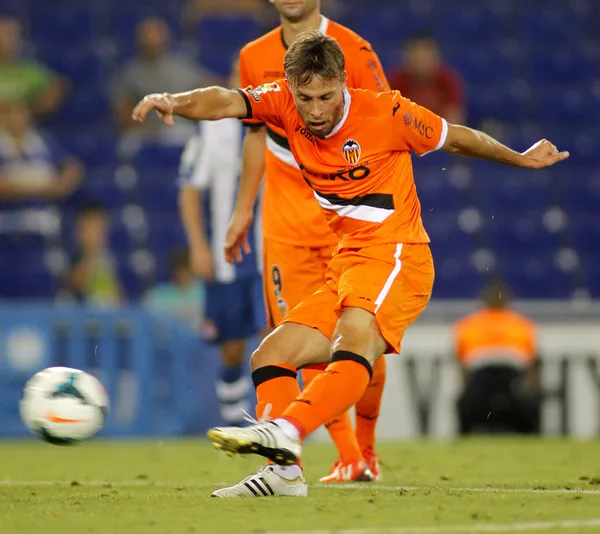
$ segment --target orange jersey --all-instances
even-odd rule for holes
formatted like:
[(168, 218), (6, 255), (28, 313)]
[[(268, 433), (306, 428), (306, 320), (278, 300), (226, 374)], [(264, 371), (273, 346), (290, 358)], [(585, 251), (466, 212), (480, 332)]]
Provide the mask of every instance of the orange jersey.
[[(291, 152), (287, 133), (279, 124), (264, 120), (247, 120), (247, 124), (266, 123), (267, 131), (266, 174), (263, 201), (263, 232), (265, 237), (295, 245), (318, 247), (336, 244), (337, 238), (327, 225), (310, 189), (306, 184)], [(336, 39), (345, 53), (348, 86), (379, 91), (389, 90), (389, 86), (378, 58), (371, 48), (370, 44), (348, 28), (322, 17), (321, 32)], [(256, 87), (284, 77), (283, 62), (287, 47), (283, 39), (282, 27), (279, 27), (241, 49), (239, 64), (241, 85)]]
[(536, 329), (534, 323), (525, 317), (513, 311), (507, 310), (492, 310), (488, 309), (477, 312), (466, 317), (457, 323), (455, 327), (455, 339), (457, 356), (460, 362), (469, 367), (477, 364), (513, 361), (518, 364), (529, 365), (535, 358), (537, 350), (536, 343)]
[(309, 133), (296, 109), (291, 92), (285, 79), (254, 89), (239, 90), (246, 100), (249, 117), (279, 126), (287, 133), (292, 153), (323, 211), (330, 226), (340, 238), (339, 248), (358, 248), (389, 243), (429, 243), (429, 238), (422, 224), (420, 203), (417, 196), (412, 169), (411, 150), (420, 155), (441, 148), (444, 144), (448, 129), (446, 121), (425, 108), (421, 107), (405, 98), (396, 90), (380, 93), (359, 89), (345, 89), (343, 117), (328, 136), (322, 140)]

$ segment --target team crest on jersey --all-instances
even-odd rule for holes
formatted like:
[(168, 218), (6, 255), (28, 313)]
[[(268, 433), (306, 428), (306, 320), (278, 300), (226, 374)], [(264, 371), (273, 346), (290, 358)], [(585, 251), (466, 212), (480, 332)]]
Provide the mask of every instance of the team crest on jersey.
[(343, 144), (342, 154), (345, 160), (351, 165), (357, 164), (360, 158), (361, 154), (361, 148), (357, 141), (353, 139), (349, 139)]

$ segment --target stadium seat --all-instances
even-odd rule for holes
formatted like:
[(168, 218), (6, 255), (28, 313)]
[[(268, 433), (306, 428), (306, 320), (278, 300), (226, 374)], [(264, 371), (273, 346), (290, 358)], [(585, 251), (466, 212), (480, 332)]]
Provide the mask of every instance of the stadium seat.
[(39, 43), (55, 46), (59, 43), (65, 44), (69, 43), (75, 45), (82, 42), (89, 42), (99, 34), (96, 21), (91, 11), (84, 9), (75, 9), (74, 6), (68, 9), (45, 9), (35, 10), (31, 15), (31, 30), (34, 40)]
[(103, 89), (106, 83), (108, 73), (102, 59), (92, 43), (83, 43), (76, 46), (70, 44), (64, 45), (60, 43), (55, 43), (50, 47), (38, 48), (38, 56), (40, 60), (66, 78), (77, 88), (81, 85), (93, 86), (98, 90)]
[(518, 216), (523, 213), (533, 211), (542, 212), (549, 206), (550, 198), (550, 184), (548, 175), (520, 172), (496, 167), (486, 171), (475, 181), (476, 201), (479, 208), (486, 214), (503, 213), (512, 213)]
[(481, 273), (474, 269), (469, 256), (463, 255), (456, 255), (454, 256), (440, 258), (436, 256), (434, 259), (436, 266), (436, 276), (433, 289), (433, 298), (475, 298), (480, 291), (482, 279)]
[(552, 251), (547, 251), (543, 253), (539, 252), (535, 254), (507, 253), (501, 257), (500, 273), (508, 280), (517, 298), (526, 299), (548, 298), (565, 299), (570, 297), (573, 289), (569, 275), (562, 272), (554, 265), (554, 255)]
[(453, 185), (449, 179), (449, 172), (438, 171), (438, 172), (425, 173), (416, 179), (417, 192), (421, 203), (421, 208), (423, 212), (453, 209), (457, 210), (464, 206), (465, 202), (464, 193)]

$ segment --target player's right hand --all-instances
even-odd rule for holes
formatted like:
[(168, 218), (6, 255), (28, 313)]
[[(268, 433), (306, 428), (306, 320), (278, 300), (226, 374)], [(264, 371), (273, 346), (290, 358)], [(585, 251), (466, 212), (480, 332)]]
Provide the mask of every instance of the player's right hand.
[(248, 241), (247, 235), (253, 219), (253, 212), (241, 212), (235, 211), (230, 221), (226, 235), (224, 249), (226, 261), (231, 264), (241, 262), (243, 257), (243, 253), (247, 254), (251, 254), (251, 248)]
[(156, 93), (145, 96), (135, 107), (132, 113), (132, 119), (137, 122), (144, 122), (149, 112), (154, 109), (166, 125), (174, 126), (173, 112), (175, 107), (175, 101), (170, 93), (164, 93), (160, 94)]
[(193, 274), (205, 281), (211, 281), (214, 277), (214, 266), (212, 252), (207, 243), (202, 244), (195, 244), (190, 247), (190, 261)]
[(559, 152), (556, 146), (546, 139), (542, 139), (535, 144), (522, 154), (525, 158), (527, 168), (534, 169), (542, 169), (553, 165), (568, 158), (570, 153), (566, 151)]

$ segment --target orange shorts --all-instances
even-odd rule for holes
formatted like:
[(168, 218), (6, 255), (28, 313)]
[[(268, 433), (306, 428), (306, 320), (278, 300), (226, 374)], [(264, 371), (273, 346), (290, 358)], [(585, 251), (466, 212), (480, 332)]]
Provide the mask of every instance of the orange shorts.
[(268, 326), (273, 328), (279, 325), (290, 310), (314, 293), (324, 284), (327, 267), (332, 257), (334, 246), (312, 248), (292, 245), (265, 238), (263, 244), (263, 284)]
[(358, 307), (375, 314), (380, 331), (388, 346), (389, 352), (400, 352), (402, 338), (406, 329), (426, 307), (431, 295), (434, 278), (434, 269), (432, 256), (428, 244), (386, 244), (366, 247), (359, 249), (341, 249), (332, 259), (326, 273), (326, 283), (287, 315), (284, 322), (293, 322), (316, 328), (331, 340), (341, 311), (347, 307)]

